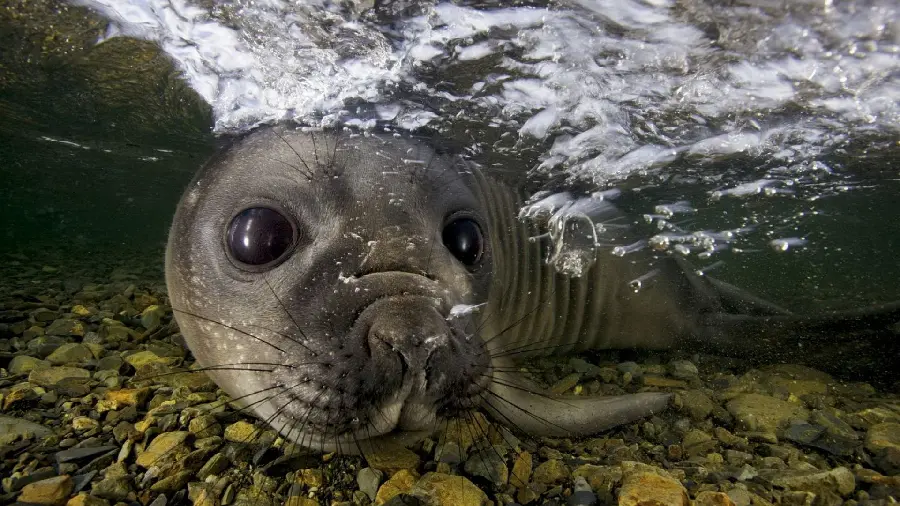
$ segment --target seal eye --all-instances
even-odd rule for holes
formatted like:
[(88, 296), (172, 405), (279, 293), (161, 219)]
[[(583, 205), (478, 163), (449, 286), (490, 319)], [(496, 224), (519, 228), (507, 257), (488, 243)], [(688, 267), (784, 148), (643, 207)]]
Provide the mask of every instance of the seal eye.
[(442, 234), (442, 239), (444, 244), (457, 259), (467, 266), (471, 267), (477, 264), (483, 255), (484, 247), (484, 238), (481, 228), (476, 221), (467, 217), (463, 217), (454, 220), (445, 225)]
[(226, 244), (233, 258), (240, 263), (252, 266), (261, 266), (272, 262), (280, 258), (290, 247), (294, 242), (295, 231), (289, 220), (283, 214), (270, 208), (261, 207), (247, 209), (241, 212), (232, 219), (227, 230)]

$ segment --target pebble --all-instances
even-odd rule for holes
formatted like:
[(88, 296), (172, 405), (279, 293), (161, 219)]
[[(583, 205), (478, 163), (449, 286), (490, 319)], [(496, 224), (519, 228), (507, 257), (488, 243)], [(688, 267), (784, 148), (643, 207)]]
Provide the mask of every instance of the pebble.
[(690, 500), (687, 491), (680, 482), (671, 478), (650, 472), (636, 472), (625, 476), (618, 495), (618, 506), (640, 506), (655, 505), (678, 506), (690, 506)]
[(20, 418), (10, 416), (0, 415), (0, 445), (5, 444), (9, 444), (19, 439), (34, 436), (39, 439), (47, 436), (51, 434), (51, 430), (39, 424)]
[(33, 370), (29, 373), (28, 382), (45, 387), (54, 387), (64, 380), (69, 378), (84, 379), (88, 379), (92, 376), (88, 370), (80, 368), (64, 366), (57, 366), (44, 369), (37, 369)]
[(509, 471), (503, 457), (504, 452), (499, 448), (495, 446), (482, 449), (471, 454), (465, 463), (464, 468), (465, 472), (471, 476), (485, 478), (490, 482), (498, 486), (506, 484), (509, 479)]
[(567, 506), (595, 506), (598, 501), (597, 497), (586, 480), (582, 477), (576, 477), (573, 486), (573, 493), (567, 500)]
[(526, 451), (517, 453), (513, 466), (510, 478), (510, 483), (517, 488), (523, 488), (531, 480), (533, 460), (531, 454)]
[(570, 475), (569, 470), (561, 460), (555, 459), (549, 459), (538, 466), (533, 470), (532, 480), (537, 483), (544, 485), (554, 485), (565, 481)]
[(413, 486), (419, 477), (413, 470), (401, 469), (395, 473), (384, 483), (380, 486), (376, 494), (375, 501), (376, 505), (384, 504), (400, 494), (409, 494)]
[(260, 430), (253, 424), (242, 420), (225, 426), (224, 433), (225, 440), (238, 443), (249, 443), (259, 436)]
[(139, 454), (135, 462), (139, 466), (145, 468), (152, 466), (164, 467), (177, 461), (189, 453), (189, 450), (185, 444), (185, 442), (190, 435), (188, 431), (177, 431), (175, 432), (163, 433), (154, 438), (150, 444), (143, 452)]
[(726, 408), (735, 418), (738, 423), (743, 423), (747, 429), (753, 431), (774, 432), (793, 421), (807, 421), (810, 412), (802, 406), (761, 394), (741, 394), (727, 403)]
[(61, 505), (66, 503), (73, 488), (73, 483), (71, 477), (67, 475), (64, 475), (42, 480), (26, 485), (22, 490), (17, 500), (22, 503), (26, 503), (44, 505)]
[(94, 496), (84, 492), (81, 492), (67, 501), (66, 506), (109, 506), (109, 501), (99, 497)]
[(426, 474), (416, 482), (409, 494), (418, 498), (430, 505), (439, 506), (483, 506), (489, 501), (486, 494), (465, 477), (432, 472)]
[(13, 357), (8, 366), (8, 370), (10, 374), (15, 375), (27, 374), (33, 370), (40, 369), (46, 369), (51, 367), (51, 362), (27, 355), (18, 355)]
[(45, 359), (54, 365), (85, 364), (95, 359), (94, 353), (87, 345), (79, 343), (67, 343), (60, 346), (49, 355)]
[(855, 488), (855, 476), (850, 470), (844, 467), (838, 467), (830, 471), (809, 473), (780, 473), (771, 480), (774, 485), (785, 489), (808, 491), (821, 495), (828, 492), (835, 492), (842, 496), (848, 496)]
[(368, 467), (363, 468), (357, 473), (356, 482), (360, 490), (364, 492), (370, 501), (374, 501), (384, 475), (382, 471)]
[(73, 448), (60, 451), (55, 454), (55, 459), (58, 464), (77, 461), (81, 460), (112, 451), (119, 450), (116, 446), (105, 445), (103, 446), (78, 448)]
[(370, 467), (383, 471), (389, 474), (402, 469), (416, 469), (421, 461), (418, 455), (404, 446), (390, 441), (380, 441), (376, 444), (373, 443), (371, 450), (366, 452), (365, 457)]

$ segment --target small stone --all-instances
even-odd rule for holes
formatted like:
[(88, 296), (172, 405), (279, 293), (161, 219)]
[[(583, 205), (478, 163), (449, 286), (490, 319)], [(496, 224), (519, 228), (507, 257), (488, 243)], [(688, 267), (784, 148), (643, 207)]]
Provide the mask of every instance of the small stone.
[(150, 488), (151, 491), (156, 492), (173, 492), (181, 489), (185, 487), (193, 474), (191, 471), (180, 471), (180, 472), (167, 476), (153, 484)]
[(694, 429), (688, 432), (684, 437), (682, 445), (687, 455), (694, 457), (699, 456), (703, 456), (713, 451), (718, 443), (709, 435), (702, 431)]
[(618, 506), (642, 506), (655, 505), (678, 506), (690, 506), (690, 500), (686, 490), (677, 480), (651, 472), (636, 472), (625, 475), (618, 497)]
[(712, 400), (703, 392), (699, 390), (689, 390), (677, 393), (682, 400), (682, 405), (681, 410), (688, 414), (694, 421), (701, 421), (707, 418), (712, 412), (715, 406)]
[(735, 506), (735, 504), (727, 494), (722, 492), (706, 491), (702, 491), (697, 494), (694, 500), (693, 506)]
[(470, 481), (464, 477), (431, 472), (426, 474), (416, 482), (411, 491), (410, 495), (418, 498), (431, 505), (438, 506), (484, 506), (488, 501), (487, 495)]
[(260, 435), (260, 431), (255, 425), (245, 421), (238, 421), (225, 427), (224, 432), (224, 436), (227, 441), (239, 443), (248, 443), (252, 441)]
[(165, 310), (160, 306), (153, 304), (144, 309), (141, 314), (141, 325), (148, 331), (154, 330), (160, 326), (162, 318), (165, 316)]
[(131, 477), (127, 476), (116, 476), (110, 477), (108, 476), (100, 481), (92, 484), (91, 495), (115, 501), (124, 501), (133, 490)]
[(44, 333), (48, 336), (84, 336), (84, 328), (80, 321), (66, 318), (54, 320), (46, 329)]
[(89, 371), (85, 369), (65, 366), (60, 366), (43, 369), (36, 369), (31, 371), (28, 378), (28, 382), (45, 387), (53, 387), (68, 378), (85, 379), (89, 379), (91, 375)]
[(686, 388), (689, 386), (687, 382), (678, 379), (668, 378), (662, 376), (652, 375), (644, 375), (642, 378), (642, 383), (644, 386), (665, 388)]
[(143, 388), (110, 390), (106, 392), (106, 400), (110, 401), (116, 405), (119, 410), (120, 407), (129, 406), (142, 407), (148, 396), (150, 391), (147, 387)]
[(781, 473), (772, 479), (772, 485), (791, 490), (809, 491), (821, 495), (827, 492), (835, 492), (843, 496), (849, 495), (855, 488), (855, 477), (851, 471), (844, 467), (838, 467), (830, 471), (824, 472), (797, 474), (796, 475)]
[(206, 480), (207, 477), (213, 475), (218, 475), (230, 466), (231, 464), (227, 457), (222, 453), (216, 453), (208, 460), (204, 464), (198, 472), (197, 470), (197, 478), (201, 480)]
[(601, 493), (610, 493), (619, 483), (623, 477), (623, 472), (620, 467), (606, 466), (601, 466), (590, 464), (584, 464), (575, 469), (573, 476), (577, 478), (584, 478), (591, 487), (593, 491)]
[(673, 360), (668, 365), (667, 369), (669, 374), (675, 378), (687, 380), (690, 380), (697, 377), (699, 373), (697, 366), (689, 360)]
[(66, 503), (73, 489), (73, 482), (70, 476), (65, 475), (55, 477), (42, 480), (26, 485), (22, 490), (18, 498), (18, 502), (25, 503), (47, 505), (62, 505)]
[(496, 485), (502, 485), (507, 483), (509, 478), (509, 472), (501, 452), (497, 447), (488, 447), (472, 453), (469, 457), (464, 466), (465, 472), (472, 476), (484, 478)]
[(356, 481), (360, 490), (366, 494), (370, 501), (374, 501), (380, 484), (384, 476), (383, 472), (366, 466), (357, 473)]
[(517, 488), (522, 488), (526, 486), (531, 479), (533, 462), (531, 454), (527, 451), (523, 451), (518, 453), (514, 462), (510, 479), (510, 483)]
[(384, 504), (400, 494), (407, 494), (411, 491), (413, 486), (418, 478), (414, 471), (403, 469), (398, 471), (383, 484), (379, 488), (376, 494), (375, 501), (376, 506)]
[(418, 467), (420, 460), (418, 455), (400, 444), (388, 441), (380, 441), (374, 445), (371, 450), (366, 452), (365, 457), (370, 467), (383, 471), (389, 474), (402, 469), (415, 469)]
[(117, 355), (109, 355), (102, 358), (98, 361), (97, 368), (99, 370), (107, 370), (114, 371), (118, 372), (122, 367), (124, 361), (121, 356)]
[(173, 365), (179, 360), (175, 357), (161, 357), (151, 351), (145, 350), (124, 357), (124, 360), (129, 364), (136, 369), (140, 369), (145, 366), (158, 364), (165, 365)]
[(32, 318), (37, 322), (48, 322), (56, 319), (60, 315), (55, 311), (51, 310), (47, 308), (38, 308), (31, 313)]
[(464, 452), (458, 443), (454, 441), (447, 441), (437, 447), (435, 454), (435, 460), (438, 462), (447, 463), (451, 465), (455, 465), (463, 461), (465, 458)]
[(67, 501), (66, 506), (109, 506), (109, 502), (106, 500), (89, 494), (84, 492), (81, 492)]
[(214, 416), (210, 415), (202, 415), (195, 418), (191, 419), (188, 426), (188, 430), (198, 438), (202, 439), (203, 438), (220, 435), (223, 433), (223, 429)]
[(39, 424), (20, 418), (8, 416), (0, 415), (0, 444), (8, 444), (13, 442), (20, 438), (25, 438), (34, 436), (37, 438), (42, 438), (51, 434), (51, 430)]
[(13, 375), (27, 374), (36, 369), (46, 369), (51, 366), (50, 362), (26, 355), (16, 355), (10, 362), (8, 368), (9, 373)]
[(550, 388), (550, 391), (555, 394), (560, 395), (565, 393), (572, 389), (580, 381), (582, 374), (577, 372), (569, 374), (558, 381)]
[(551, 486), (563, 482), (568, 478), (570, 474), (569, 470), (561, 460), (557, 459), (551, 459), (539, 465), (534, 471), (532, 478), (534, 482), (545, 485)]
[(54, 365), (83, 364), (87, 363), (95, 358), (90, 348), (84, 344), (78, 343), (67, 343), (62, 345), (45, 358)]
[(322, 470), (318, 469), (301, 469), (298, 473), (295, 481), (303, 484), (309, 487), (321, 488), (324, 484), (324, 478)]
[(747, 421), (752, 418), (757, 428), (747, 427), (751, 430), (759, 430), (765, 432), (774, 432), (793, 421), (807, 421), (810, 412), (803, 407), (796, 404), (760, 394), (741, 394), (729, 401), (726, 407), (738, 422), (750, 425)]
[(865, 443), (865, 448), (875, 456), (875, 460), (878, 467), (881, 471), (887, 474), (893, 474), (900, 473), (900, 423), (887, 422), (877, 424), (870, 427), (867, 433)]
[(81, 432), (97, 428), (99, 426), (99, 422), (88, 417), (79, 416), (72, 419), (72, 426), (74, 430)]
[(89, 316), (92, 314), (90, 310), (84, 306), (80, 304), (76, 304), (71, 308), (71, 312), (76, 315), (84, 317)]
[(103, 446), (91, 447), (73, 448), (60, 451), (55, 454), (55, 458), (58, 464), (61, 464), (69, 462), (74, 462), (112, 451), (117, 449), (117, 446), (105, 445)]
[(139, 454), (135, 462), (139, 466), (145, 468), (152, 466), (164, 467), (168, 464), (176, 462), (188, 454), (189, 450), (185, 444), (186, 439), (191, 435), (186, 431), (175, 431), (158, 435), (143, 452)]

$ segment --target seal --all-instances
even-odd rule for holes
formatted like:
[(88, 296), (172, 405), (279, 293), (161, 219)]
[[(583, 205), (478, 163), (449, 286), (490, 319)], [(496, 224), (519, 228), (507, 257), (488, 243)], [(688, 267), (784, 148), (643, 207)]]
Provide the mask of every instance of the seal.
[[(345, 132), (311, 132), (278, 126), (262, 128), (238, 139), (209, 160), (186, 189), (171, 225), (166, 257), (166, 281), (178, 324), (191, 352), (224, 391), (288, 439), (321, 450), (351, 450), (362, 442), (387, 434), (419, 435), (435, 428), (439, 421), (479, 407), (497, 420), (535, 435), (579, 435), (595, 433), (666, 409), (669, 393), (647, 392), (614, 397), (550, 396), (515, 373), (514, 357), (597, 348), (665, 348), (693, 343), (740, 351), (767, 347), (765, 328), (809, 322), (725, 284), (696, 274), (675, 257), (650, 251), (641, 259), (605, 255), (583, 277), (566, 276), (549, 266), (540, 221), (516, 219), (526, 195), (513, 185), (493, 179), (462, 158), (439, 153), (424, 141), (398, 135), (356, 135)], [(622, 216), (611, 204), (601, 202), (591, 215), (601, 222), (614, 223)], [(657, 274), (636, 292), (631, 281), (647, 278), (648, 269)], [(897, 320), (896, 306), (858, 315), (887, 314)]]

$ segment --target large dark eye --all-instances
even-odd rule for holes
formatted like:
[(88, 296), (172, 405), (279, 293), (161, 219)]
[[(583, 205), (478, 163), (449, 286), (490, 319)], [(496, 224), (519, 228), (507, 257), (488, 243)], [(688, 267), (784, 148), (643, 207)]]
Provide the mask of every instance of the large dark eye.
[(471, 267), (477, 264), (481, 258), (484, 250), (484, 238), (480, 226), (472, 218), (458, 218), (445, 225), (442, 234), (442, 239), (444, 244), (454, 256), (464, 264)]
[(227, 231), (226, 244), (233, 258), (240, 263), (252, 266), (261, 266), (272, 262), (280, 258), (291, 246), (294, 242), (294, 228), (286, 217), (277, 211), (264, 207), (257, 207), (244, 210), (232, 219)]

